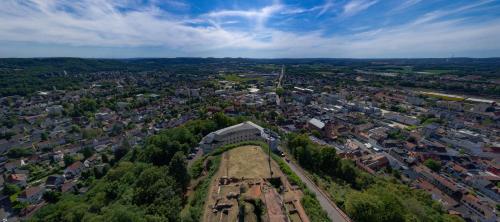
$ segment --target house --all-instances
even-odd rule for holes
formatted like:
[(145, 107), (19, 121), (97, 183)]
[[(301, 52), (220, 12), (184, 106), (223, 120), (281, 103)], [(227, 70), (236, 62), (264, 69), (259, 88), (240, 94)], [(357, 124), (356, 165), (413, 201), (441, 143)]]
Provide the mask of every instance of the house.
[(410, 125), (418, 125), (420, 122), (421, 121), (417, 118), (416, 117), (403, 115), (395, 112), (386, 112), (388, 113), (384, 113), (384, 118), (405, 124)]
[(64, 154), (59, 150), (55, 152), (54, 153), (52, 157), (52, 158), (55, 162), (59, 162), (63, 160), (64, 158)]
[(44, 188), (40, 186), (35, 186), (37, 187), (31, 187), (27, 188), (18, 196), (18, 200), (21, 202), (26, 202), (32, 204), (38, 203), (42, 198), (43, 194), (45, 190)]
[(324, 129), (325, 125), (325, 123), (315, 118), (313, 118), (308, 121), (307, 126), (310, 130), (316, 130), (320, 132)]
[(64, 182), (64, 177), (61, 175), (52, 175), (48, 177), (45, 184), (46, 188), (49, 189), (55, 190), (59, 189)]
[(54, 105), (46, 108), (46, 112), (50, 115), (61, 115), (64, 109), (62, 105)]
[(414, 168), (415, 172), (419, 174), (421, 177), (429, 182), (434, 185), (442, 191), (450, 196), (455, 198), (460, 199), (461, 195), (461, 188), (457, 186), (457, 184), (453, 181), (438, 174), (433, 172), (428, 168), (424, 166), (415, 166)]
[(389, 161), (385, 155), (376, 153), (378, 154), (375, 154), (364, 156), (360, 159), (361, 163), (362, 163), (366, 166), (375, 171), (377, 171), (389, 165)]
[(64, 170), (64, 174), (65, 178), (72, 178), (79, 175), (83, 171), (84, 167), (83, 163), (79, 161), (77, 161), (75, 162), (69, 166)]
[(6, 163), (5, 163), (4, 167), (6, 171), (12, 171), (22, 166), (23, 164), (22, 160), (12, 160), (14, 161), (10, 161)]
[(18, 186), (21, 187), (25, 187), (27, 184), (27, 176), (24, 174), (10, 174), (7, 178), (7, 183), (13, 184)]
[(480, 216), (480, 221), (485, 221), (492, 222), (496, 221), (496, 217), (494, 211), (493, 213), (493, 209), (490, 208), (486, 202), (481, 200), (476, 196), (472, 194), (468, 194), (463, 197), (461, 201), (466, 207), (470, 209), (478, 215)]
[(70, 192), (75, 191), (77, 190), (76, 183), (75, 181), (69, 181), (62, 184), (61, 188), (61, 192)]

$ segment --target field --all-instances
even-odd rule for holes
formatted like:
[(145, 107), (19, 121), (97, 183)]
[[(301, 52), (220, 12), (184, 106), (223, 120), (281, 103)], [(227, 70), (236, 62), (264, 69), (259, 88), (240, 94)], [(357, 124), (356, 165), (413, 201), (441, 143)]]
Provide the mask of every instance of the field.
[(229, 74), (231, 75), (226, 75), (222, 78), (224, 78), (224, 80), (229, 81), (240, 83), (244, 83), (252, 81), (260, 81), (263, 79), (261, 78), (249, 78), (242, 76), (241, 76), (234, 74)]
[(422, 92), (423, 95), (436, 98), (443, 100), (452, 101), (464, 101), (465, 99), (464, 97), (448, 94), (439, 93), (429, 92)]
[[(263, 152), (261, 148), (256, 146), (244, 146), (229, 151), (224, 157), (224, 162), (226, 162), (228, 168), (226, 176), (239, 178), (243, 177), (248, 178), (265, 178), (270, 177), (268, 159), (267, 155)], [(272, 171), (278, 171), (275, 167)]]
[(458, 70), (444, 69), (427, 69), (429, 70), (425, 70), (423, 71), (431, 74), (433, 74), (439, 75), (446, 74), (455, 72)]

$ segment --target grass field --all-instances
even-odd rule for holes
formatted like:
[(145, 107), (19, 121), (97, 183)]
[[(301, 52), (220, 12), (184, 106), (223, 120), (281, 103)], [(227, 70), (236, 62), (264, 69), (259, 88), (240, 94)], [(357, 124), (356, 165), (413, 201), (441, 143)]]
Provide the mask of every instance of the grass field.
[(429, 70), (424, 70), (424, 72), (430, 73), (432, 74), (439, 75), (443, 74), (452, 73), (456, 71), (457, 70), (437, 69), (427, 69)]
[(230, 74), (228, 75), (224, 75), (224, 80), (229, 81), (240, 83), (243, 83), (251, 81), (260, 81), (263, 79), (261, 78), (250, 78), (244, 77), (234, 74)]
[(423, 95), (436, 98), (443, 100), (452, 101), (463, 101), (466, 99), (460, 96), (450, 95), (441, 93), (427, 92), (422, 92)]
[[(226, 176), (241, 178), (239, 177), (252, 178), (265, 178), (270, 177), (270, 175), (267, 155), (263, 152), (261, 148), (257, 146), (244, 146), (228, 151), (228, 152), (224, 159), (228, 166), (228, 175)], [(275, 171), (278, 169), (272, 169)]]

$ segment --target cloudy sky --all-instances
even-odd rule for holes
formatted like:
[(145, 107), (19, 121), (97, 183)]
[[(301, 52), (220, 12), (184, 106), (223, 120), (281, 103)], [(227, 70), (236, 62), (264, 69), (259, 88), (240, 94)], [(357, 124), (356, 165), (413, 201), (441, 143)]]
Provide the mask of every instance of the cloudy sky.
[(128, 57), (247, 57), (262, 58), (333, 57), (337, 58), (438, 57), (500, 57), (500, 0), (309, 0), (305, 1), (291, 0), (76, 0), (0, 0), (0, 57), (50, 57), (54, 56), (123, 58)]

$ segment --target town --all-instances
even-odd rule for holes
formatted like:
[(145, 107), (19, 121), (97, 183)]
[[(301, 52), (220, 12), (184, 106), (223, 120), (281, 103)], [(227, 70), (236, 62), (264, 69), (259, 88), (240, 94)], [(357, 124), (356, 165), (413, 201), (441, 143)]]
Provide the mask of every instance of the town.
[[(5, 221), (28, 220), (66, 195), (84, 196), (120, 164), (123, 159), (135, 154), (135, 150), (144, 150), (154, 137), (166, 130), (184, 126), (198, 120), (216, 120), (229, 118), (237, 120), (232, 128), (197, 133), (196, 145), (184, 148), (187, 167), (195, 166), (216, 148), (247, 141), (262, 140), (274, 154), (291, 167), (303, 180), (309, 190), (317, 189), (316, 198), (325, 198), (330, 206), (318, 201), (332, 221), (364, 221), (353, 209), (347, 197), (357, 190), (369, 190), (365, 187), (356, 187), (359, 182), (341, 183), (334, 178), (343, 178), (347, 174), (318, 172), (310, 162), (316, 159), (307, 146), (334, 151), (340, 162), (351, 164), (367, 178), (381, 178), (426, 194), (439, 212), (468, 221), (497, 222), (500, 208), (500, 77), (476, 72), (474, 61), (458, 59), (450, 63), (440, 59), (430, 68), (420, 65), (426, 61), (398, 60), (316, 60), (187, 59), (139, 60), (132, 64), (118, 60), (106, 67), (81, 59), (80, 63), (88, 63), (91, 70), (75, 68), (59, 68), (48, 63), (61, 63), (66, 67), (73, 59), (49, 59), (38, 61), (38, 66), (48, 66), (54, 70), (35, 77), (41, 79), (33, 84), (2, 77), (0, 121), (1, 217)], [(218, 175), (220, 186), (231, 197), (236, 189), (231, 184), (243, 187), (251, 194), (258, 197), (261, 189), (271, 189), (264, 199), (279, 192), (272, 188), (273, 176), (256, 174), (245, 179), (235, 179), (246, 176), (229, 167), (227, 174), (236, 175), (233, 179)], [(289, 178), (280, 180), (288, 194), (282, 194), (295, 211), (292, 221), (314, 221), (308, 207), (298, 200), (303, 194)], [(0, 71), (3, 76), (22, 73), (21, 69), (32, 69), (16, 61), (0, 60)], [(223, 155), (221, 166), (232, 165), (224, 156), (237, 157), (237, 148)], [(237, 201), (231, 200), (229, 221), (234, 221)], [(218, 214), (204, 213), (204, 221), (220, 221)], [(220, 139), (238, 130), (249, 132), (230, 139)], [(287, 221), (284, 210), (269, 221)], [(279, 164), (269, 162), (269, 167), (283, 177)], [(300, 139), (312, 144), (305, 146), (293, 145)], [(457, 71), (454, 65), (463, 63), (468, 66)], [(210, 166), (205, 166), (204, 174), (210, 175)], [(189, 194), (196, 186), (190, 185), (185, 193)], [(267, 205), (269, 214), (272, 206)]]

